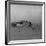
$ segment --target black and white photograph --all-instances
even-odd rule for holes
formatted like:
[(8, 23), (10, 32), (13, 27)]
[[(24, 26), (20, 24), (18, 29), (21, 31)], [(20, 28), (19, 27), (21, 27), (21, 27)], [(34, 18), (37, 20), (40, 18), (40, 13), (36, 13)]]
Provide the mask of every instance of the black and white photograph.
[(21, 43), (19, 44), (24, 43), (35, 43), (44, 42), (44, 2), (30, 2), (32, 1), (28, 2), (29, 1), (25, 2), (27, 1), (22, 1), (18, 2), (20, 1), (17, 1), (13, 2), (7, 2), (7, 9), (6, 20), (5, 24), (6, 22), (6, 33), (5, 31), (6, 35), (5, 33), (6, 38), (5, 36), (7, 44), (18, 44)]

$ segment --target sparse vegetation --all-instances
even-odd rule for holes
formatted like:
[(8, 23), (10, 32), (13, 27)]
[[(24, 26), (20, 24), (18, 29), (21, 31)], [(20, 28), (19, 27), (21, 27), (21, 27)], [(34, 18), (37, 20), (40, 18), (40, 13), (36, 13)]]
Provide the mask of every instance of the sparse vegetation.
[[(32, 30), (41, 30), (42, 26), (42, 24), (41, 23), (37, 24), (33, 24), (29, 21), (25, 20), (27, 21), (22, 20), (19, 22), (12, 23), (13, 28), (14, 27), (25, 27), (26, 26), (32, 28)], [(18, 26), (18, 25), (19, 25), (20, 26)]]
[(12, 26), (15, 27), (17, 26), (18, 23), (21, 27), (21, 24), (23, 26), (24, 24), (24, 26), (28, 25), (28, 27), (32, 27), (32, 23), (27, 21), (22, 20), (22, 21), (14, 23), (12, 23)]
[(14, 23), (11, 24), (13, 28), (14, 27), (17, 25)]

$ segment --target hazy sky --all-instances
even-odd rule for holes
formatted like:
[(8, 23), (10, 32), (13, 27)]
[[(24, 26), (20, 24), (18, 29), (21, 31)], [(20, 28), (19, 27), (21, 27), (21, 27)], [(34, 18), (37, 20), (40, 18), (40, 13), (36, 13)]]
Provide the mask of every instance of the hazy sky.
[(11, 14), (11, 22), (13, 22), (21, 20), (27, 20), (32, 22), (33, 23), (39, 23), (42, 19), (42, 6), (36, 6), (32, 5), (34, 6), (30, 5), (11, 5), (11, 9), (10, 14), (11, 12), (10, 16)]

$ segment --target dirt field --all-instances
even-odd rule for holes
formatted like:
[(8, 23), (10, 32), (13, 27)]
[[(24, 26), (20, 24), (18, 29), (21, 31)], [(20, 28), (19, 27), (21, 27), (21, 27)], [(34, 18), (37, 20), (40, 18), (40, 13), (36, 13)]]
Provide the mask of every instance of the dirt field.
[(41, 31), (42, 30), (38, 29), (38, 26), (36, 29), (32, 29), (32, 28), (27, 26), (21, 27), (12, 27), (11, 25), (10, 36), (9, 34), (10, 38), (9, 36), (10, 40), (19, 40), (32, 39), (41, 39)]

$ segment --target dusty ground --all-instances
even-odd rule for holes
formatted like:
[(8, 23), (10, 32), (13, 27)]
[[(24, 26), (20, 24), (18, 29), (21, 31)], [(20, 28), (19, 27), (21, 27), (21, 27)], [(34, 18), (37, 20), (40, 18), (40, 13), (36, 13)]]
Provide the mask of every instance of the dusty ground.
[(19, 28), (21, 27), (12, 27), (11, 25), (10, 36), (9, 34), (10, 38), (9, 36), (10, 40), (18, 40), (31, 39), (40, 39), (41, 37), (41, 30), (37, 28), (33, 30), (31, 27), (26, 26)]

